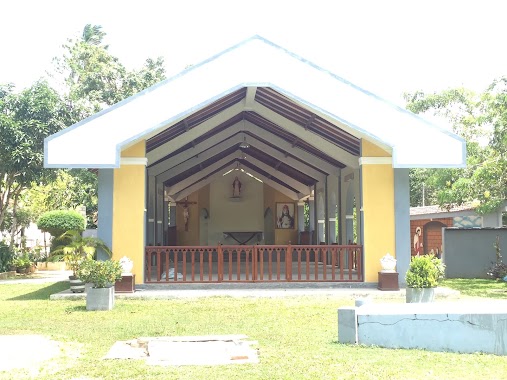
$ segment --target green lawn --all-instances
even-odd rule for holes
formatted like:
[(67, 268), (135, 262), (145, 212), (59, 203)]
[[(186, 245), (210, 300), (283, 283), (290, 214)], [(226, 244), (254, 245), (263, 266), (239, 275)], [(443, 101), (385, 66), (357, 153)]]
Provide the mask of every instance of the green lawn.
[[(64, 283), (38, 285), (0, 285), (0, 334), (42, 334), (65, 343), (62, 358), (43, 365), (39, 379), (428, 379), (496, 379), (507, 378), (507, 358), (492, 355), (439, 353), (416, 350), (396, 350), (337, 344), (337, 308), (344, 305), (352, 305), (354, 300), (328, 297), (303, 297), (266, 299), (215, 297), (203, 299), (157, 300), (118, 300), (112, 312), (85, 312), (85, 301), (48, 301), (48, 295), (68, 286)], [(105, 361), (101, 360), (115, 341), (131, 339), (144, 336), (201, 335), (206, 334), (247, 334), (250, 340), (259, 341), (260, 364), (220, 366), (149, 367), (142, 361)], [(16, 379), (29, 378), (29, 372), (15, 371), (10, 373), (0, 372), (0, 379)]]
[(442, 281), (440, 285), (460, 291), (461, 295), (466, 296), (500, 299), (507, 299), (507, 282), (487, 279), (446, 279)]

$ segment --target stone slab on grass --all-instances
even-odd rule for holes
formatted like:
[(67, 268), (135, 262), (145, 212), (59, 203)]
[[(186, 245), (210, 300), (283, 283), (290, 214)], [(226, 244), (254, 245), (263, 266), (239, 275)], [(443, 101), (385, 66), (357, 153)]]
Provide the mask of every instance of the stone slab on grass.
[(115, 342), (109, 351), (103, 359), (144, 359), (148, 356), (147, 349), (147, 345), (139, 344), (138, 340), (134, 339), (129, 341), (119, 341)]
[(247, 335), (217, 335), (213, 336), (184, 336), (162, 337), (144, 337), (128, 341), (116, 342), (103, 359), (146, 359), (147, 365), (173, 366), (190, 365), (216, 365), (258, 363), (258, 357), (257, 350), (250, 347), (258, 342), (252, 341), (245, 341)]

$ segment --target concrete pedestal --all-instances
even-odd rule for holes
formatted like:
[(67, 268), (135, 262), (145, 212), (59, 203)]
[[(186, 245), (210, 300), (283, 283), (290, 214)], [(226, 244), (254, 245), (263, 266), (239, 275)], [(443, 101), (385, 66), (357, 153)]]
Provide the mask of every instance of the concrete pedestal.
[(378, 272), (378, 289), (384, 291), (395, 291), (399, 290), (398, 278), (399, 274), (396, 272)]
[(135, 274), (122, 274), (122, 280), (115, 283), (115, 292), (118, 293), (134, 293), (135, 289)]

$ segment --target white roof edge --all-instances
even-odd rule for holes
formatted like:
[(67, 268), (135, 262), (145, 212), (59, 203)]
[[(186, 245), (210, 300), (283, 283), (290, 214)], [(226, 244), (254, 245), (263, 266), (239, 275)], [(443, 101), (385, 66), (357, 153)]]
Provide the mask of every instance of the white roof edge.
[[(301, 57), (271, 42), (260, 36), (255, 35), (207, 59), (128, 98), (81, 121), (45, 139), (44, 167), (119, 167), (119, 156), (122, 149), (136, 141), (138, 141), (170, 124), (178, 117), (182, 118), (192, 113), (196, 109), (207, 105), (238, 88), (249, 86), (269, 86), (333, 120), (346, 125), (358, 135), (362, 137), (392, 149), (394, 167), (466, 167), (466, 149), (465, 140), (450, 131), (432, 123), (426, 119), (392, 103)], [(356, 123), (327, 107), (318, 104), (318, 98), (311, 99), (303, 98), (290, 89), (269, 81), (240, 81), (213, 95), (203, 98), (190, 108), (185, 108), (182, 112), (162, 121), (131, 134), (120, 140), (105, 142), (101, 145), (102, 149), (114, 149), (116, 157), (106, 157), (106, 154), (95, 162), (83, 162), (53, 163), (49, 162), (50, 145), (55, 141), (71, 134), (76, 134), (75, 131), (101, 118), (106, 118), (126, 106), (142, 99), (153, 95), (168, 85), (193, 73), (198, 72), (200, 68), (249, 43), (257, 40), (280, 51), (318, 71), (318, 74), (324, 74), (374, 101), (385, 112), (385, 106), (396, 112), (403, 119), (413, 119), (419, 126), (424, 125), (429, 129), (447, 136), (447, 144), (450, 138), (457, 143), (452, 153), (454, 158), (443, 164), (429, 162), (419, 164), (409, 158), (416, 153), (423, 155), (429, 153), (423, 149), (419, 151), (413, 147), (408, 149), (397, 148), (396, 144), (380, 135), (373, 130), (363, 128)], [(335, 83), (330, 85), (330, 89), (339, 85)], [(300, 89), (301, 94), (306, 93)]]

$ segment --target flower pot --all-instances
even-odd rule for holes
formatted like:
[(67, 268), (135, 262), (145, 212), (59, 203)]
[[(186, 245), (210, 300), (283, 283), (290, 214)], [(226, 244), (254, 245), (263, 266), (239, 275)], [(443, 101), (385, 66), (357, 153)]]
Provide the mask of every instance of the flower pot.
[(70, 286), (70, 290), (74, 293), (83, 293), (85, 289), (85, 283), (81, 280), (75, 276), (69, 276)]
[(106, 288), (89, 288), (86, 297), (86, 310), (92, 311), (99, 310), (111, 310), (114, 305), (114, 287), (110, 287)]
[(406, 303), (422, 303), (433, 302), (434, 300), (435, 288), (406, 288)]
[(85, 293), (87, 294), (90, 288), (91, 289), (93, 287), (93, 283), (85, 283)]

